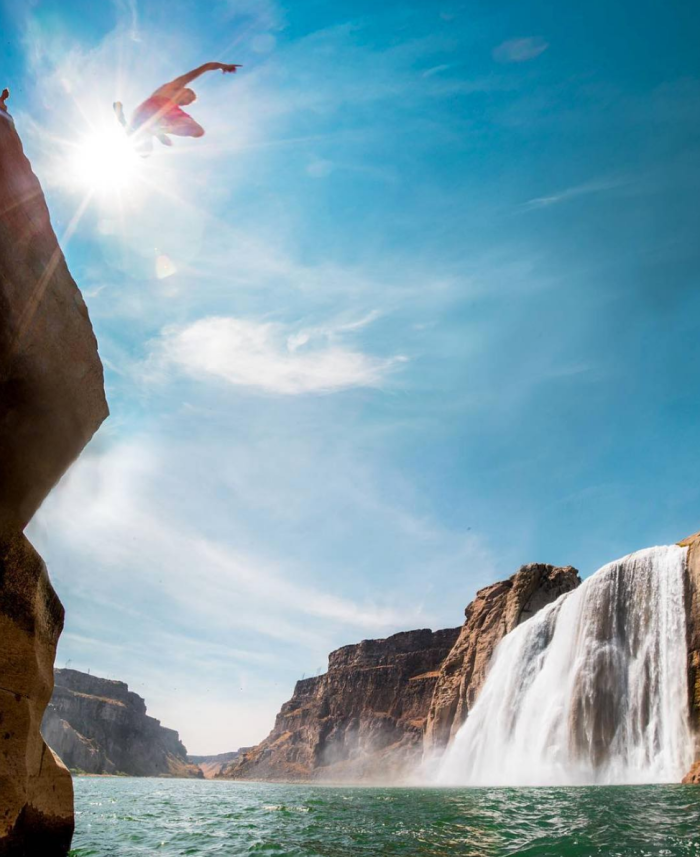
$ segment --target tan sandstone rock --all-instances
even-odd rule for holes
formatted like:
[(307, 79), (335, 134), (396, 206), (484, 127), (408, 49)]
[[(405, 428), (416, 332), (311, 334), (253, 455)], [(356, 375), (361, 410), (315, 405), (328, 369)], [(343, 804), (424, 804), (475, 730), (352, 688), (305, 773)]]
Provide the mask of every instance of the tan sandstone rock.
[(396, 634), (385, 639), (365, 641), (336, 650), (329, 657), (328, 671), (322, 675), (297, 682), (292, 699), (283, 705), (270, 735), (260, 744), (245, 752), (224, 770), (222, 776), (235, 779), (357, 781), (385, 782), (400, 779), (415, 769), (421, 758), (423, 729), (439, 666), (455, 642), (459, 628), (437, 631), (424, 629)]
[(453, 648), (440, 668), (427, 719), (424, 748), (426, 755), (443, 750), (465, 720), (482, 686), (493, 651), (500, 640), (518, 625), (564, 593), (572, 590), (581, 583), (577, 571), (571, 567), (557, 567), (541, 564), (530, 564), (521, 567), (519, 571), (509, 579), (481, 589), (465, 611), (466, 620)]
[(72, 785), (69, 773), (46, 746), (40, 734), (41, 720), (53, 688), (53, 663), (64, 612), (48, 578), (46, 567), (22, 533), (30, 518), (107, 415), (101, 362), (85, 305), (68, 269), (52, 228), (41, 188), (31, 169), (10, 117), (2, 112), (0, 122), (0, 641), (0, 855), (11, 857), (53, 857), (68, 853), (73, 829)]

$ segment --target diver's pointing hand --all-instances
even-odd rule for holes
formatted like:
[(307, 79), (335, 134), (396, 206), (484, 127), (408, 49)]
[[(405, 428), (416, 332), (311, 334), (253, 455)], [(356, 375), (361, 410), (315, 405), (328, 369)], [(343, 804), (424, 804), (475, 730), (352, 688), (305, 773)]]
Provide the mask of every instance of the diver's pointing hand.
[(234, 73), (242, 66), (239, 64), (222, 64), (221, 69), (223, 73)]

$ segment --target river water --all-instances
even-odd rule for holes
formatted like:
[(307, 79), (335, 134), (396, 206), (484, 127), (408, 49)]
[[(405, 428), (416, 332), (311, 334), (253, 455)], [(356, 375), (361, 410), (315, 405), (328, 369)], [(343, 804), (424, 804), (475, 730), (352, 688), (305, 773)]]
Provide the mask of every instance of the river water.
[(239, 857), (246, 855), (274, 855), (278, 857), (502, 857), (674, 857), (678, 855), (700, 855), (700, 787), (672, 785), (521, 788), (357, 788), (208, 781), (81, 777), (75, 779), (76, 827), (72, 857), (122, 857), (180, 855)]

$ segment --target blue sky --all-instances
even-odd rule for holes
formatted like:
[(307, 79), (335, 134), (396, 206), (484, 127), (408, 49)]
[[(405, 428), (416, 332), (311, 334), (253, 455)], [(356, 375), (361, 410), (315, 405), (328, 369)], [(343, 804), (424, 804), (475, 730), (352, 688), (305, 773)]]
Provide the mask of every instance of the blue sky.
[[(68, 612), (57, 663), (128, 681), (164, 723), (179, 730), (192, 753), (222, 752), (261, 739), (298, 678), (323, 670), (331, 648), (407, 628), (456, 626), (476, 589), (532, 560), (575, 565), (585, 574), (635, 548), (674, 541), (700, 528), (698, 359), (700, 134), (699, 6), (690, 3), (398, 2), (118, 2), (38, 2), (2, 5), (3, 67), (15, 120), (42, 183), (73, 274), (86, 297), (103, 358), (112, 416), (30, 526)], [(129, 110), (161, 83), (209, 59), (245, 64), (239, 75), (202, 77), (192, 111), (208, 136), (156, 151), (115, 193), (88, 187), (80, 163), (84, 142), (98, 127), (115, 132), (111, 103), (120, 98)]]

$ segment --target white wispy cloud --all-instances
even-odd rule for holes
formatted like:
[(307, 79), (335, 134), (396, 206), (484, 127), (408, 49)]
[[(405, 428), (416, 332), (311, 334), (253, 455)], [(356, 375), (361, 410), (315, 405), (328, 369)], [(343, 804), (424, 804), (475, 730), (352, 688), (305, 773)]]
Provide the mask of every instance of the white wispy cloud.
[[(318, 630), (312, 630), (302, 617), (370, 630), (398, 626), (409, 617), (391, 608), (344, 598), (309, 584), (295, 581), (295, 575), (268, 558), (237, 549), (185, 522), (177, 505), (168, 511), (163, 502), (156, 504), (152, 500), (163, 491), (162, 477), (169, 466), (163, 456), (142, 443), (132, 442), (113, 447), (107, 452), (82, 458), (47, 502), (33, 531), (40, 542), (45, 531), (59, 533), (74, 555), (89, 558), (99, 553), (104, 569), (121, 570), (123, 584), (137, 586), (141, 593), (162, 587), (163, 598), (207, 623), (226, 627), (235, 609), (237, 626), (274, 638), (293, 641), (312, 647), (319, 644)], [(74, 513), (77, 508), (85, 510), (78, 518)], [(177, 492), (185, 487), (176, 483)], [(195, 569), (196, 587), (192, 586)]]
[[(435, 626), (433, 587), (441, 588), (451, 579), (463, 590), (465, 571), (470, 581), (443, 624), (456, 624), (473, 587), (493, 578), (492, 561), (477, 536), (446, 531), (426, 516), (413, 514), (411, 486), (403, 481), (389, 492), (408, 504), (406, 508), (385, 496), (387, 473), (376, 474), (359, 458), (319, 449), (317, 441), (292, 444), (282, 438), (233, 439), (229, 428), (220, 439), (207, 432), (208, 418), (189, 442), (140, 438), (95, 449), (82, 457), (45, 503), (29, 535), (47, 561), (55, 584), (67, 608), (68, 621), (59, 662), (126, 680), (146, 696), (154, 714), (182, 732), (188, 745), (223, 750), (262, 738), (297, 678), (326, 664), (327, 653), (337, 646), (409, 628)], [(207, 700), (207, 722), (180, 715), (183, 707), (195, 711), (204, 693), (226, 695), (216, 715)], [(366, 578), (367, 561), (381, 565), (383, 574), (395, 580), (378, 591)], [(356, 540), (386, 540), (366, 555), (350, 556), (343, 545)], [(247, 687), (245, 700), (259, 713), (253, 720), (231, 695)], [(337, 541), (335, 561), (323, 546), (325, 536)]]
[(505, 41), (493, 49), (492, 55), (497, 62), (506, 63), (516, 63), (523, 62), (534, 59), (546, 51), (549, 45), (542, 37), (526, 37), (524, 38), (518, 38)]
[[(150, 362), (161, 369), (175, 368), (193, 377), (217, 378), (232, 385), (285, 395), (335, 392), (356, 387), (379, 387), (405, 357), (378, 358), (328, 341), (322, 345), (314, 345), (319, 331), (292, 331), (282, 324), (225, 317), (208, 317), (184, 326), (167, 328), (155, 346), (155, 355)], [(331, 331), (326, 330), (322, 332), (327, 339)]]
[(559, 191), (550, 195), (531, 199), (524, 203), (522, 207), (528, 209), (544, 208), (574, 199), (580, 197), (600, 193), (620, 187), (628, 183), (627, 179), (619, 178), (612, 178), (588, 182), (568, 188)]

